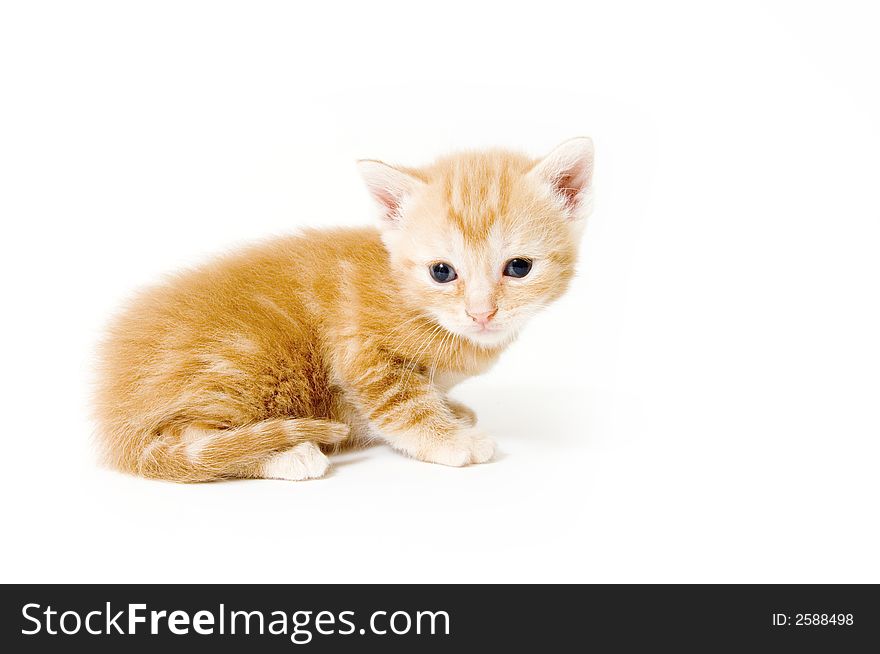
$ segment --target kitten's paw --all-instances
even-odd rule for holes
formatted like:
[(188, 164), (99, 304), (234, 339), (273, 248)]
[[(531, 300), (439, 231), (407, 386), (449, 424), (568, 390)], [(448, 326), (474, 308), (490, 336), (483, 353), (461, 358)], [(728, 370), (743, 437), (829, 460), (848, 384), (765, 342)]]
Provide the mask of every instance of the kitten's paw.
[(471, 462), (479, 464), (490, 461), (494, 457), (496, 446), (494, 440), (477, 428), (472, 428), (466, 431), (471, 432)]
[(327, 458), (313, 442), (304, 442), (288, 450), (272, 456), (262, 464), (262, 477), (268, 479), (281, 479), (295, 481), (325, 476), (331, 462)]
[(494, 454), (495, 448), (494, 441), (481, 430), (473, 427), (460, 429), (452, 438), (436, 441), (421, 450), (419, 458), (425, 461), (455, 467), (459, 467), (473, 463), (484, 463), (490, 460)]
[(475, 412), (467, 406), (455, 400), (448, 398), (447, 403), (449, 407), (457, 419), (463, 422), (468, 426), (473, 427), (477, 422), (477, 416)]

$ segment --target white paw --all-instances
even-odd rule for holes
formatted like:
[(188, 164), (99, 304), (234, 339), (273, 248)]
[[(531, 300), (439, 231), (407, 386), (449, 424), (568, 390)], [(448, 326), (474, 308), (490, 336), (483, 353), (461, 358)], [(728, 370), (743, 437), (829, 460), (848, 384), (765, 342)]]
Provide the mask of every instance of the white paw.
[(272, 479), (281, 479), (294, 481), (322, 477), (327, 471), (330, 464), (329, 460), (314, 443), (306, 442), (271, 457), (263, 463), (262, 474), (263, 478)]
[(494, 440), (479, 429), (475, 428), (470, 428), (471, 436), (470, 446), (471, 450), (471, 463), (484, 463), (489, 461), (494, 457), (496, 446)]
[(474, 463), (485, 463), (493, 457), (495, 450), (495, 442), (480, 429), (475, 427), (468, 427), (459, 430), (453, 438), (434, 442), (422, 448), (419, 458), (423, 460), (444, 465), (458, 467)]

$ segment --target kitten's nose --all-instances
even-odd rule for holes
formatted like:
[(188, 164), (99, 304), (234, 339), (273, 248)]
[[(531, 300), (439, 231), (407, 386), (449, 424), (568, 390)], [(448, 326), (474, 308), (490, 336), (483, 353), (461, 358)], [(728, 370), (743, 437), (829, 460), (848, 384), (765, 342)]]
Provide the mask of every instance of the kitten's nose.
[(484, 326), (488, 324), (490, 320), (494, 317), (497, 312), (497, 308), (493, 308), (493, 309), (489, 311), (477, 312), (466, 310), (466, 312), (478, 325)]

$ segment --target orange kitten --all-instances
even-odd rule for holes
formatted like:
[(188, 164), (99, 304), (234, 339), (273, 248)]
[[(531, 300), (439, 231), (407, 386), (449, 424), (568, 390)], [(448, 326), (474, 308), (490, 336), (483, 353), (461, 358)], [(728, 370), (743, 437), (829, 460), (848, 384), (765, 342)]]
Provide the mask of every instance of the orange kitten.
[(380, 228), (311, 231), (259, 245), (179, 275), (172, 281), (141, 294), (115, 322), (101, 351), (102, 371), (97, 398), (99, 434), (112, 465), (148, 477), (185, 481), (205, 481), (226, 478), (274, 478), (296, 480), (322, 476), (330, 465), (325, 451), (378, 438), (419, 460), (457, 466), (490, 461), (496, 445), (478, 426), (472, 411), (446, 396), (452, 384), (486, 370), (532, 315), (563, 293), (573, 274), (579, 236), (590, 209), (593, 148), (589, 138), (570, 139), (540, 161), (503, 151), (458, 154), (421, 169), (397, 168), (372, 160), (358, 163), (368, 187), (381, 210)]

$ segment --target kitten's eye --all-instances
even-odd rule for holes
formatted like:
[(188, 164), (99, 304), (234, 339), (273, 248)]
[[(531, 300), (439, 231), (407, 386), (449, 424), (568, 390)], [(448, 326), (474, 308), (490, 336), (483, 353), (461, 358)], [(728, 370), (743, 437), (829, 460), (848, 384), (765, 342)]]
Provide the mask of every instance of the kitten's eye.
[(514, 258), (507, 262), (504, 271), (504, 275), (516, 278), (521, 278), (526, 276), (531, 271), (532, 263), (530, 260), (521, 258)]
[(430, 274), (434, 280), (440, 283), (445, 283), (453, 281), (457, 276), (455, 271), (452, 266), (444, 262), (432, 263), (430, 267)]

